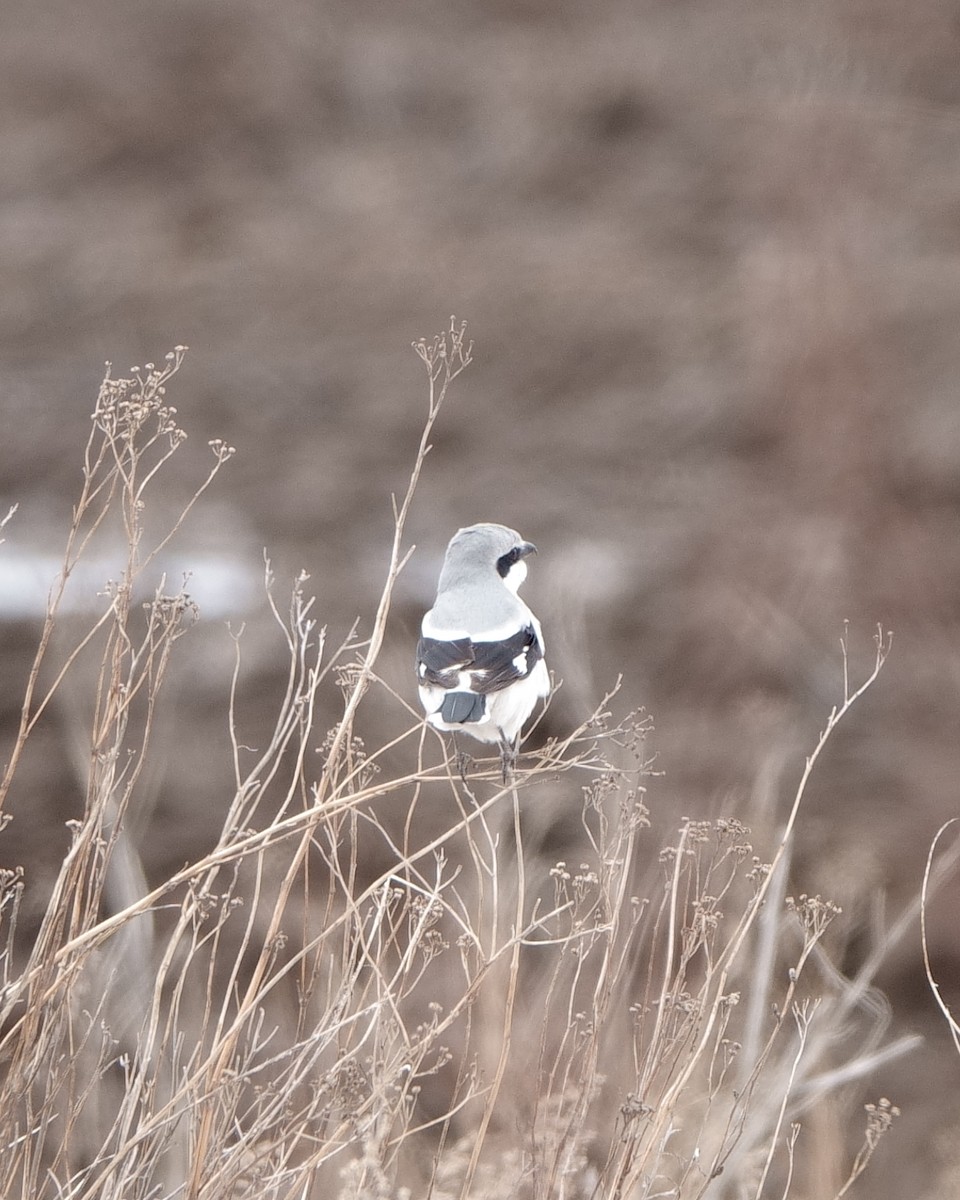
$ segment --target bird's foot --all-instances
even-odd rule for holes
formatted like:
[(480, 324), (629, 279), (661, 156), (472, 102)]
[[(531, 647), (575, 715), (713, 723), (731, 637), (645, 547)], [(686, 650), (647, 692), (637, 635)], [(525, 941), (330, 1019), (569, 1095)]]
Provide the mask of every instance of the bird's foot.
[(456, 769), (465, 787), (467, 784), (467, 774), (473, 766), (475, 761), (471, 755), (462, 749), (454, 737), (454, 745)]

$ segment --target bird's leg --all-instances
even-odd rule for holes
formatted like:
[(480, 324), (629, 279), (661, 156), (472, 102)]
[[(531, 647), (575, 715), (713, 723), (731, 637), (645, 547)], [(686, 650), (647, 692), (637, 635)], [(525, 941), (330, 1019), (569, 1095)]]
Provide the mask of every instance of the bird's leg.
[(473, 758), (465, 751), (459, 745), (455, 732), (452, 737), (455, 754), (455, 759), (457, 770), (465, 787), (467, 786), (467, 772), (473, 764)]
[(512, 742), (507, 739), (501, 730), (499, 746), (501, 757), (502, 778), (505, 785), (511, 782), (518, 752), (519, 736)]

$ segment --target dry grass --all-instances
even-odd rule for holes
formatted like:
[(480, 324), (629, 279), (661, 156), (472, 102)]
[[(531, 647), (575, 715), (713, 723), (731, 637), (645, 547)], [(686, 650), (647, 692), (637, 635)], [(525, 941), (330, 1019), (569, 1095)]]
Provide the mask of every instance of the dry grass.
[[(435, 424), (452, 383), (471, 360), (463, 326), (455, 323), (417, 348), (428, 376), (428, 413), (406, 495), (394, 504), (395, 532), (385, 582), (369, 633), (329, 649), (301, 578), (285, 608), (269, 600), (289, 653), (289, 676), (270, 740), (251, 766), (230, 704), (234, 780), (216, 847), (148, 889), (126, 819), (150, 757), (173, 752), (151, 737), (168, 661), (197, 615), (187, 593), (160, 583), (142, 608), (133, 601), (158, 557), (233, 451), (216, 441), (210, 475), (170, 529), (148, 540), (144, 516), (165, 464), (185, 437), (164, 392), (184, 353), (123, 379), (105, 378), (96, 406), (60, 582), (54, 587), (0, 794), (5, 801), (39, 720), (81, 658), (97, 661), (84, 807), (31, 947), (16, 937), (23, 872), (2, 875), (0, 1168), (8, 1197), (223, 1200), (325, 1197), (535, 1198), (847, 1196), (897, 1112), (885, 1098), (868, 1107), (862, 1150), (849, 1149), (859, 1124), (854, 1084), (911, 1043), (886, 1041), (886, 1006), (874, 986), (881, 948), (849, 979), (836, 964), (846, 945), (840, 910), (821, 896), (786, 896), (790, 848), (810, 774), (836, 725), (877, 677), (889, 645), (881, 633), (865, 681), (851, 684), (844, 645), (842, 694), (804, 768), (782, 835), (767, 855), (756, 852), (739, 820), (683, 821), (671, 845), (653, 846), (647, 825), (648, 721), (640, 714), (613, 718), (613, 694), (577, 728), (525, 755), (511, 785), (502, 785), (496, 761), (480, 761), (465, 781), (418, 713), (377, 674), (394, 584), (407, 559), (403, 529)], [(70, 648), (53, 656), (59, 606), (70, 574), (103, 529), (120, 524), (129, 555), (120, 578), (107, 586), (101, 616)], [(546, 795), (579, 815), (582, 863), (556, 862), (524, 846), (524, 808)], [(402, 735), (369, 751), (355, 734), (355, 720), (372, 688), (407, 716)], [(446, 796), (450, 822), (420, 837), (418, 806)], [(317, 728), (317, 697), (339, 687), (343, 714), (332, 729)], [(357, 847), (374, 843), (392, 865), (372, 878)], [(238, 634), (233, 697), (244, 668)], [(399, 837), (384, 812), (405, 811)], [(814, 1108), (832, 1120), (804, 1128)]]

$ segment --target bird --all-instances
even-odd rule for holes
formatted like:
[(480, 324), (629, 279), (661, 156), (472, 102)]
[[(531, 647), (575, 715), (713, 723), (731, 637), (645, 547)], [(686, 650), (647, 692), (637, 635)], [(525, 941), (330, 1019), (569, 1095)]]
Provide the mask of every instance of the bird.
[(548, 697), (551, 688), (541, 624), (517, 593), (527, 574), (526, 558), (537, 549), (511, 528), (499, 524), (481, 523), (459, 529), (448, 544), (438, 582), (436, 601), (423, 617), (416, 655), (418, 687), (427, 722), (435, 729), (456, 734), (461, 731), (482, 742), (498, 744), (505, 783), (516, 758), (522, 728), (540, 699)]

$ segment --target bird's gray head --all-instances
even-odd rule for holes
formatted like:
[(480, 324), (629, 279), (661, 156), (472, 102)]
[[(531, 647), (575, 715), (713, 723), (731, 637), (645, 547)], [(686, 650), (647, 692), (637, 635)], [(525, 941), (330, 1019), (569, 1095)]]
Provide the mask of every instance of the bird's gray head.
[(498, 524), (482, 523), (459, 529), (448, 545), (439, 582), (439, 591), (455, 588), (467, 581), (477, 582), (485, 578), (492, 582), (499, 578), (514, 593), (526, 576), (525, 556), (536, 552), (536, 546), (522, 539), (516, 531)]

